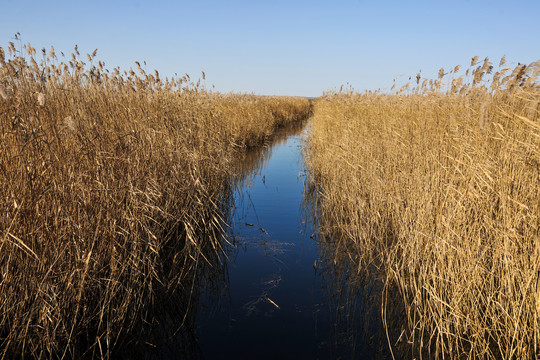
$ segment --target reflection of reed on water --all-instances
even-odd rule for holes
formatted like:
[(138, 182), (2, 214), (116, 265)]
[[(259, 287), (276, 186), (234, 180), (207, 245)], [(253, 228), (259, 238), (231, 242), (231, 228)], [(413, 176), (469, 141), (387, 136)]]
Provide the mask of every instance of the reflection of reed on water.
[[(150, 309), (148, 318), (141, 319), (141, 328), (146, 330), (134, 335), (127, 346), (122, 346), (122, 352), (117, 355), (121, 358), (168, 359), (192, 359), (201, 358), (201, 352), (197, 344), (197, 337), (195, 321), (203, 291), (218, 292), (226, 281), (227, 265), (225, 255), (225, 251), (229, 246), (225, 231), (226, 225), (230, 220), (233, 198), (232, 186), (228, 185), (219, 197), (219, 201), (208, 211), (206, 219), (207, 227), (197, 227), (194, 237), (209, 240), (199, 244), (195, 253), (190, 249), (187, 243), (180, 252), (173, 243), (158, 255), (162, 258), (162, 271), (168, 287), (154, 288), (155, 300), (148, 305)], [(170, 229), (176, 233), (178, 239), (185, 239), (185, 230), (179, 228), (178, 224), (171, 224)], [(193, 256), (193, 261), (186, 261), (187, 256)]]
[(314, 232), (312, 236), (318, 243), (319, 253), (318, 259), (314, 265), (316, 271), (321, 275), (325, 296), (324, 302), (330, 315), (331, 327), (329, 344), (335, 357), (385, 359), (394, 357), (406, 359), (408, 350), (406, 337), (401, 333), (405, 315), (400, 297), (395, 288), (385, 283), (384, 278), (375, 261), (369, 267), (359, 267), (359, 263), (347, 249), (346, 237), (338, 231), (325, 235), (319, 232), (321, 222), (324, 221), (317, 205), (319, 193), (317, 186), (308, 180), (305, 184), (303, 210), (305, 221), (312, 221)]
[[(299, 135), (305, 127), (307, 119), (278, 129), (272, 136), (268, 137), (262, 147), (240, 148), (233, 158), (233, 164), (229, 181), (229, 188), (223, 197), (221, 209), (222, 223), (224, 229), (219, 256), (214, 252), (209, 259), (200, 263), (204, 265), (197, 277), (193, 279), (192, 314), (198, 309), (205, 312), (207, 316), (211, 317), (224, 308), (230, 307), (229, 281), (228, 266), (230, 259), (234, 258), (240, 248), (255, 245), (261, 248), (266, 256), (270, 257), (276, 261), (280, 261), (276, 256), (288, 250), (293, 244), (272, 240), (260, 223), (254, 224), (247, 224), (243, 219), (249, 208), (256, 212), (249, 196), (243, 190), (250, 186), (254, 180), (266, 166), (273, 153), (273, 148), (286, 142), (290, 136)], [(271, 299), (272, 290), (276, 288), (281, 280), (281, 274), (275, 273), (261, 283), (261, 292), (254, 300), (245, 304), (243, 309), (248, 315), (254, 313), (261, 312), (268, 316), (280, 306)], [(253, 229), (248, 232), (250, 236), (239, 236), (240, 230), (243, 225)], [(194, 317), (190, 317), (189, 330), (194, 329)], [(191, 356), (200, 356), (200, 348), (197, 347)], [(193, 331), (188, 334), (194, 336), (193, 343), (198, 344)]]
[[(243, 152), (235, 157), (231, 182), (235, 199), (230, 202), (229, 216), (227, 224), (230, 226), (227, 232), (228, 239), (234, 244), (233, 248), (229, 250), (229, 254), (240, 247), (255, 243), (259, 246), (263, 247), (268, 255), (275, 255), (279, 253), (283, 253), (291, 244), (280, 242), (270, 240), (268, 235), (260, 223), (254, 224), (246, 224), (243, 220), (248, 209), (252, 209), (257, 217), (257, 210), (252, 203), (249, 193), (246, 193), (242, 190), (249, 187), (253, 181), (264, 169), (269, 160), (273, 154), (273, 149), (287, 142), (289, 137), (299, 135), (305, 130), (308, 120), (304, 119), (305, 120), (293, 123), (279, 129), (270, 137), (266, 141), (263, 146), (246, 150), (239, 150)], [(253, 236), (247, 238), (238, 236), (240, 227), (245, 226), (254, 226)]]
[(272, 136), (268, 137), (263, 146), (246, 149), (239, 149), (240, 153), (234, 159), (232, 182), (237, 189), (243, 186), (248, 186), (251, 182), (260, 172), (265, 166), (268, 161), (272, 156), (273, 148), (285, 143), (290, 136), (300, 135), (305, 128), (308, 120), (304, 119), (305, 120), (290, 124), (277, 130)]

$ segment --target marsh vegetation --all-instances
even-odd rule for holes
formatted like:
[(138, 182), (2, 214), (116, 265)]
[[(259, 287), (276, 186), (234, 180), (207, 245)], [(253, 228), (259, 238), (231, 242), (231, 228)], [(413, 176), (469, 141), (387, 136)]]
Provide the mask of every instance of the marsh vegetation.
[[(482, 63), (475, 56), (464, 73), (459, 66), (449, 71), (441, 70), (437, 79), (412, 78), (411, 83), (387, 93), (346, 90), (326, 93), (318, 99), (215, 93), (186, 76), (166, 79), (137, 62), (134, 70), (107, 69), (94, 52), (82, 57), (77, 48), (69, 57), (44, 49), (38, 54), (31, 45), (11, 44), (0, 55), (0, 357), (62, 358), (160, 357), (171, 342), (169, 355), (198, 354), (195, 321), (202, 289), (226, 287), (231, 253), (255, 241), (231, 237), (236, 186), (248, 184), (267, 157), (264, 146), (280, 127), (297, 124), (297, 135), (309, 115), (311, 119), (304, 145), (305, 169), (309, 174), (306, 186), (293, 185), (305, 194), (293, 198), (303, 202), (303, 223), (314, 224), (317, 261), (297, 261), (289, 267), (302, 276), (322, 276), (337, 339), (349, 347), (351, 356), (361, 353), (388, 358), (531, 359), (540, 357), (540, 92), (538, 63), (505, 68), (504, 58), (496, 69), (487, 57)], [(274, 295), (292, 296), (274, 286), (288, 270), (287, 264), (271, 282), (273, 293), (266, 291), (254, 303), (284, 314)], [(286, 253), (267, 233), (260, 233), (272, 255)], [(361, 341), (363, 351), (353, 351)], [(258, 178), (266, 188), (266, 176)]]
[(540, 355), (540, 232), (540, 87), (537, 82), (539, 63), (504, 68), (504, 58), (496, 71), (488, 58), (478, 64), (476, 56), (464, 74), (457, 67), (446, 73), (442, 68), (437, 79), (427, 80), (418, 75), (415, 86), (406, 85), (390, 94), (374, 92), (359, 93), (352, 91), (329, 92), (315, 102), (311, 130), (306, 151), (317, 199), (315, 215), (328, 268), (336, 274), (331, 279), (346, 277), (353, 297), (361, 295), (378, 308), (379, 340), (394, 356), (440, 358), (532, 359)]
[[(0, 49), (0, 209), (0, 230), (0, 348), (2, 356), (55, 357), (107, 357), (124, 350), (151, 349), (165, 335), (185, 337), (180, 343), (189, 345), (191, 335), (186, 333), (197, 305), (198, 284), (210, 269), (220, 268), (221, 250), (224, 246), (223, 231), (233, 159), (248, 148), (259, 145), (279, 127), (306, 117), (311, 107), (306, 99), (211, 93), (185, 76), (181, 79), (161, 79), (158, 72), (148, 73), (137, 63), (136, 71), (107, 70), (94, 52), (83, 59), (77, 50), (68, 58), (55, 54), (54, 49), (37, 54), (30, 44), (17, 48), (12, 42), (6, 50)], [(169, 332), (163, 333), (164, 322), (175, 319)]]

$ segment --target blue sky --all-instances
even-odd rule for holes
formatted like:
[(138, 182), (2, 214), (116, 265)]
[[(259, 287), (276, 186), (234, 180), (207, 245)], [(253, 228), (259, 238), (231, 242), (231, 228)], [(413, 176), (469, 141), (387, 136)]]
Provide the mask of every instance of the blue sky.
[(161, 76), (189, 74), (192, 79), (200, 77), (203, 70), (206, 74), (206, 86), (222, 92), (253, 92), (257, 94), (318, 96), (325, 90), (337, 88), (342, 84), (350, 84), (357, 90), (390, 88), (395, 77), (414, 75), (421, 69), (425, 77), (436, 77), (439, 67), (449, 68), (459, 64), (469, 66), (471, 56), (490, 57), (495, 64), (505, 53), (509, 63), (530, 63), (540, 59), (540, 0), (482, 1), (376, 1), (372, 0), (294, 1), (138, 1), (53, 1), (0, 0), (0, 46), (5, 48), (16, 32), (20, 32), (23, 43), (29, 42), (37, 49), (54, 45), (57, 52), (71, 53), (76, 43), (83, 54), (98, 48), (98, 57), (111, 69), (117, 66), (128, 70), (137, 61), (146, 61), (148, 70), (158, 69)]

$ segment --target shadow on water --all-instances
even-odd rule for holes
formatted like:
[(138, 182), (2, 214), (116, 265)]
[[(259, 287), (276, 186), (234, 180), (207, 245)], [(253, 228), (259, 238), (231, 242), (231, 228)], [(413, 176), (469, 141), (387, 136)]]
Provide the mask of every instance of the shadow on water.
[[(350, 238), (338, 232), (323, 237), (318, 229), (325, 220), (320, 213), (318, 204), (320, 192), (317, 185), (308, 180), (304, 194), (304, 204), (305, 216), (311, 218), (314, 229), (314, 238), (318, 245), (319, 250), (317, 263), (325, 296), (324, 300), (332, 323), (331, 334), (333, 345), (340, 349), (348, 349), (348, 354), (341, 358), (366, 359), (402, 359), (421, 358), (413, 349), (409, 341), (410, 335), (406, 329), (406, 314), (402, 297), (395, 284), (389, 283), (376, 260), (367, 267), (360, 266), (353, 252), (347, 250)], [(427, 358), (427, 354), (422, 354)]]
[[(201, 358), (201, 350), (198, 345), (195, 319), (199, 308), (201, 289), (220, 289), (225, 282), (227, 271), (227, 260), (223, 251), (215, 250), (220, 246), (227, 246), (229, 240), (224, 236), (223, 227), (226, 219), (222, 219), (223, 214), (228, 214), (234, 204), (233, 191), (229, 186), (220, 194), (214, 207), (209, 207), (205, 221), (208, 226), (198, 228), (193, 236), (209, 240), (200, 244), (196, 253), (188, 251), (185, 255), (186, 245), (181, 246), (174, 242), (166, 246), (158, 255), (162, 261), (160, 278), (164, 280), (153, 287), (153, 299), (148, 302), (147, 316), (139, 319), (140, 325), (137, 331), (129, 334), (116, 352), (110, 356), (120, 359), (190, 359)], [(186, 236), (181, 224), (171, 224), (170, 229), (178, 235), (172, 238), (183, 242)], [(215, 219), (221, 219), (221, 223), (217, 223)]]
[(305, 222), (300, 213), (305, 173), (302, 166), (301, 149), (305, 124), (291, 128), (283, 129), (262, 150), (247, 152), (238, 165), (240, 175), (235, 179), (234, 206), (228, 234), (232, 246), (228, 249), (227, 278), (220, 289), (209, 289), (203, 298), (198, 316), (199, 342), (204, 358), (295, 358), (302, 357), (315, 358), (321, 345), (315, 325), (318, 319), (316, 311), (319, 305), (314, 299), (320, 298), (320, 291), (313, 266), (317, 253), (316, 245), (309, 237), (312, 233), (310, 224)]

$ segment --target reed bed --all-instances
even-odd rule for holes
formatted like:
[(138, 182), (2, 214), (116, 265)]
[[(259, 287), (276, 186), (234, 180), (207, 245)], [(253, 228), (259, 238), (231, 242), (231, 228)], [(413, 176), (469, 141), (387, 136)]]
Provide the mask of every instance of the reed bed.
[[(279, 127), (306, 117), (310, 110), (309, 101), (301, 98), (210, 93), (186, 76), (180, 79), (161, 78), (158, 72), (147, 73), (138, 61), (136, 70), (107, 69), (96, 57), (96, 51), (83, 59), (76, 48), (70, 59), (43, 49), (38, 56), (33, 46), (10, 43), (6, 50), (0, 50), (0, 358), (24, 357), (37, 358), (109, 358), (125, 351), (155, 348), (160, 338), (185, 334), (196, 307), (198, 286), (208, 272), (219, 268), (224, 241), (223, 231), (233, 160), (246, 148), (259, 145)], [(184, 347), (193, 338), (181, 337)]]
[(504, 68), (504, 57), (496, 71), (487, 57), (482, 63), (475, 57), (464, 74), (457, 67), (448, 72), (441, 69), (438, 79), (422, 79), (420, 74), (409, 84), (389, 94), (377, 92), (358, 93), (351, 90), (328, 93), (314, 103), (312, 127), (307, 143), (306, 150), (317, 206), (314, 212), (320, 232), (326, 268), (336, 267), (336, 275), (370, 296), (362, 298), (377, 305), (378, 322), (382, 327), (389, 356), (409, 358), (488, 359), (531, 359), (540, 357), (540, 89), (537, 79), (540, 64), (518, 65), (514, 68)]

